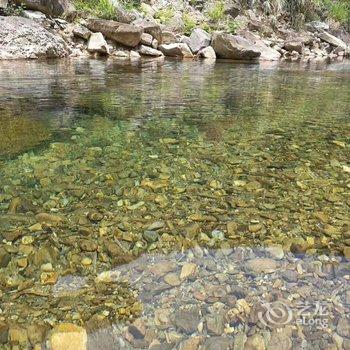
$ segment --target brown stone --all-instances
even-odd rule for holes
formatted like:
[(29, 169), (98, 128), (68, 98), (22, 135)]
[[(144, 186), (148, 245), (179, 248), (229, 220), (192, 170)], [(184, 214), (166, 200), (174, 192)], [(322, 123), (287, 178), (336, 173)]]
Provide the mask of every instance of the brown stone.
[(134, 25), (122, 23), (110, 20), (96, 19), (90, 19), (87, 23), (87, 27), (94, 32), (99, 32), (103, 34), (107, 38), (113, 40), (118, 43), (131, 47), (135, 47), (139, 44), (141, 40), (141, 36), (144, 30)]

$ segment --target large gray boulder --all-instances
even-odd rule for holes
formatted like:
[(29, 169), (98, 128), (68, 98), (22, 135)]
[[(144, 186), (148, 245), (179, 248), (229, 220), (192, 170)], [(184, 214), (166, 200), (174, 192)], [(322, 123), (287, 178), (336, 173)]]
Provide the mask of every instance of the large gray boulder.
[(187, 44), (181, 43), (175, 43), (173, 44), (164, 44), (159, 46), (158, 49), (166, 56), (184, 58), (193, 58), (193, 55), (190, 49)]
[(0, 59), (27, 59), (50, 58), (55, 58), (67, 56), (69, 54), (69, 50), (64, 40), (60, 37), (53, 34), (48, 31), (35, 21), (26, 18), (18, 17), (4, 17), (0, 16)]
[(87, 26), (91, 31), (96, 32), (101, 32), (105, 37), (123, 45), (130, 47), (135, 47), (139, 44), (141, 40), (141, 36), (144, 30), (134, 25), (126, 24), (111, 20), (95, 19), (91, 19), (87, 21)]
[(204, 30), (200, 28), (195, 28), (192, 32), (189, 39), (189, 46), (192, 52), (196, 53), (202, 49), (209, 46), (211, 41), (211, 37), (209, 33), (208, 33)]
[(255, 49), (256, 50), (260, 52), (259, 60), (264, 61), (276, 61), (280, 59), (281, 55), (275, 48), (271, 47), (271, 43), (265, 40), (261, 39), (259, 35), (251, 32), (247, 31), (243, 34), (245, 39), (253, 45), (254, 45)]
[(261, 54), (260, 50), (253, 44), (244, 38), (238, 35), (233, 35), (220, 32), (213, 33), (212, 46), (218, 58), (223, 58), (237, 60), (251, 60), (258, 59)]
[(14, 0), (19, 5), (24, 5), (26, 9), (40, 11), (49, 16), (61, 16), (65, 14), (68, 14), (74, 11), (73, 3), (69, 0)]

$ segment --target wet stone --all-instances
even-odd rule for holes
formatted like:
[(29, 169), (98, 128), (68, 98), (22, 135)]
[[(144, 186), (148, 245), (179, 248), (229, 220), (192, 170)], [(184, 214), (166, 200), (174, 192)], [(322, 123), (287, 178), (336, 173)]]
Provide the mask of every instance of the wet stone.
[(147, 230), (149, 231), (153, 231), (158, 230), (164, 227), (165, 225), (166, 224), (162, 221), (157, 221), (148, 226)]
[(247, 338), (247, 340), (244, 347), (244, 350), (264, 350), (266, 349), (264, 339), (261, 334), (256, 334)]
[(236, 350), (244, 350), (244, 346), (247, 339), (247, 337), (245, 333), (237, 333), (239, 334), (235, 334), (234, 338), (234, 342), (233, 349)]
[(131, 325), (128, 328), (129, 333), (136, 339), (143, 339), (145, 336), (146, 332), (146, 328), (144, 323), (142, 320), (138, 319)]
[(49, 327), (44, 325), (37, 324), (33, 324), (28, 327), (28, 337), (30, 342), (33, 346), (36, 344), (41, 344), (45, 341), (47, 333), (49, 329)]
[(339, 319), (337, 326), (337, 333), (341, 336), (345, 337), (350, 338), (350, 323), (348, 319), (343, 317)]
[(4, 323), (5, 322), (0, 321), (0, 344), (6, 344), (8, 341), (9, 328), (8, 324)]
[(33, 258), (33, 262), (36, 266), (40, 266), (46, 263), (50, 263), (54, 264), (58, 258), (59, 254), (59, 252), (53, 247), (41, 247), (43, 248), (39, 248), (37, 252), (35, 252)]
[(7, 266), (11, 260), (11, 256), (8, 253), (4, 248), (0, 247), (0, 268), (8, 267)]
[(268, 343), (267, 348), (267, 349), (276, 350), (291, 350), (293, 346), (290, 335), (289, 335), (283, 330), (280, 332), (275, 332), (277, 331), (272, 332), (271, 337)]
[(52, 350), (60, 350), (64, 349), (69, 350), (87, 350), (87, 334), (85, 329), (76, 325), (67, 323), (62, 323), (54, 328), (51, 332), (50, 339), (50, 345)]
[(26, 346), (27, 345), (29, 340), (28, 337), (27, 329), (24, 328), (19, 326), (11, 326), (9, 329), (8, 333), (9, 339), (12, 344), (17, 344), (22, 346)]
[(182, 310), (175, 312), (174, 317), (174, 323), (179, 329), (183, 331), (187, 334), (191, 334), (195, 332), (200, 322), (200, 318), (198, 309), (194, 308), (193, 309), (187, 310)]
[(283, 249), (281, 245), (275, 245), (271, 246), (268, 246), (266, 250), (269, 255), (274, 259), (278, 259), (279, 260), (283, 258), (284, 257), (284, 253)]
[(264, 258), (266, 259), (260, 258), (255, 258), (257, 259), (248, 260), (245, 265), (248, 270), (250, 270), (255, 273), (273, 272), (277, 269), (277, 265), (275, 260)]
[[(264, 339), (266, 348), (302, 348), (319, 349), (344, 348), (348, 337), (349, 296), (347, 292), (350, 273), (349, 214), (348, 124), (344, 122), (348, 108), (347, 89), (339, 66), (330, 74), (319, 71), (317, 82), (308, 74), (288, 72), (288, 82), (283, 88), (259, 89), (281, 83), (285, 68), (261, 76), (261, 86), (251, 91), (250, 74), (256, 75), (258, 66), (248, 70), (237, 67), (223, 80), (216, 66), (183, 64), (168, 62), (158, 70), (158, 63), (140, 62), (131, 68), (132, 76), (141, 69), (144, 79), (125, 79), (122, 74), (103, 75), (108, 71), (122, 69), (119, 63), (101, 61), (91, 59), (87, 65), (80, 63), (71, 70), (67, 61), (57, 69), (74, 74), (79, 70), (79, 78), (63, 84), (74, 96), (57, 102), (63, 109), (47, 100), (47, 91), (39, 93), (45, 84), (37, 84), (37, 97), (45, 97), (45, 112), (24, 99), (15, 114), (13, 101), (1, 101), (0, 130), (7, 130), (0, 142), (5, 149), (34, 136), (37, 142), (24, 145), (20, 154), (11, 153), (9, 158), (0, 156), (0, 238), (0, 341), (17, 350), (42, 343), (45, 329), (33, 325), (50, 325), (58, 343), (62, 341), (66, 349), (84, 347), (86, 329), (90, 332), (91, 349), (169, 348), (188, 350), (219, 349), (241, 350), (262, 348)], [(259, 317), (265, 302), (278, 309), (277, 300), (284, 300), (294, 312), (302, 305), (329, 301), (329, 325), (324, 330), (297, 324), (291, 319), (292, 332), (263, 324)], [(60, 141), (49, 144), (37, 134), (42, 121), (50, 125), (52, 141), (59, 137)], [(149, 89), (134, 88), (139, 82), (160, 77), (161, 84), (148, 84)], [(84, 84), (85, 69), (89, 78), (94, 77), (98, 84)], [(40, 63), (37, 73), (50, 71), (52, 66)], [(198, 69), (201, 84), (187, 72)], [(240, 84), (226, 85), (232, 73)], [(197, 99), (192, 97), (193, 84), (199, 87)], [(186, 79), (171, 79), (182, 71)], [(216, 93), (202, 93), (209, 85)], [(294, 99), (297, 89), (303, 98)], [(70, 91), (81, 84), (85, 86), (77, 91)], [(6, 69), (6, 76), (17, 71)], [(101, 82), (104, 88), (94, 93)], [(231, 119), (233, 108), (238, 117)], [(185, 94), (177, 93), (180, 85)], [(59, 329), (61, 322), (70, 323)], [(285, 317), (278, 325), (288, 321)]]
[(232, 350), (233, 343), (233, 339), (232, 338), (224, 337), (210, 337), (204, 342), (203, 347), (204, 350)]
[(208, 316), (206, 319), (207, 329), (209, 334), (216, 335), (221, 335), (224, 333), (225, 319), (225, 314), (223, 313), (219, 313), (219, 314), (212, 316)]
[(94, 222), (98, 222), (102, 220), (103, 218), (103, 214), (100, 213), (96, 211), (90, 211), (87, 215), (88, 219)]
[(180, 276), (178, 274), (174, 273), (170, 273), (164, 276), (164, 281), (171, 286), (177, 286), (181, 284)]
[(144, 239), (149, 243), (154, 243), (154, 242), (158, 241), (159, 238), (159, 234), (155, 231), (150, 231), (148, 230), (143, 233), (143, 235)]

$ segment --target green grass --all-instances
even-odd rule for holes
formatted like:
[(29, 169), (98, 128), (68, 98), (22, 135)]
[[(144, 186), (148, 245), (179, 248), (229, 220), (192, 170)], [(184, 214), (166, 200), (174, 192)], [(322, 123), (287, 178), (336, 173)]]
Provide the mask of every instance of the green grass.
[(227, 31), (231, 34), (236, 34), (236, 33), (239, 28), (239, 23), (238, 25), (237, 21), (233, 20), (229, 20), (227, 23)]
[(348, 0), (339, 0), (335, 1), (329, 0), (318, 0), (321, 2), (321, 6), (325, 7), (332, 18), (342, 23), (350, 25), (350, 1)]
[(197, 27), (197, 23), (196, 22), (189, 14), (185, 13), (183, 14), (184, 30), (184, 34), (189, 35), (191, 34), (193, 30)]
[(139, 8), (141, 4), (141, 0), (121, 0), (120, 3), (124, 8), (128, 10), (137, 9)]
[(206, 22), (202, 22), (204, 23), (201, 23), (199, 27), (206, 31), (206, 32), (211, 33), (216, 29), (208, 23)]
[(16, 6), (18, 5), (13, 4), (9, 4), (5, 10), (4, 9), (4, 14), (8, 16), (23, 16), (24, 14), (25, 7), (23, 4)]
[(225, 15), (224, 4), (220, 1), (218, 2), (216, 2), (214, 6), (211, 10), (208, 11), (208, 15), (209, 19), (213, 22), (218, 22), (223, 19)]
[(156, 13), (154, 17), (159, 20), (162, 24), (168, 24), (173, 17), (174, 15), (174, 10), (170, 7), (168, 8), (164, 8), (160, 10), (157, 12)]
[(117, 15), (116, 10), (113, 4), (108, 0), (75, 0), (74, 4), (77, 10), (99, 18), (106, 19), (114, 20), (117, 19)]

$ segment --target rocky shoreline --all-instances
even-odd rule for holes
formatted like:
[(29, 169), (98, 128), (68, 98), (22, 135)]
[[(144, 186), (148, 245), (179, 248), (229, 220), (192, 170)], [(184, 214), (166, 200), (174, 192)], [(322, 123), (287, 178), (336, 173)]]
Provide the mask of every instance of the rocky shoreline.
[[(314, 21), (306, 24), (304, 30), (296, 31), (284, 22), (273, 27), (270, 23), (272, 19), (249, 10), (234, 13), (233, 8), (225, 10), (240, 26), (233, 34), (225, 30), (218, 30), (210, 33), (202, 28), (196, 26), (187, 35), (175, 25), (163, 25), (149, 14), (155, 11), (151, 5), (143, 4), (148, 10), (148, 15), (143, 12), (133, 13), (133, 17), (124, 13), (120, 21), (91, 18), (76, 18), (76, 14), (69, 17), (71, 21), (53, 17), (51, 11), (40, 8), (43, 12), (26, 9), (21, 15), (25, 17), (11, 16), (0, 16), (0, 59), (23, 59), (102, 56), (136, 60), (142, 57), (153, 58), (174, 57), (182, 59), (225, 59), (245, 61), (276, 61), (280, 60), (308, 62), (314, 60), (325, 61), (340, 60), (349, 55), (350, 35), (340, 28), (336, 32), (327, 23)], [(31, 2), (26, 2), (30, 9)]]

